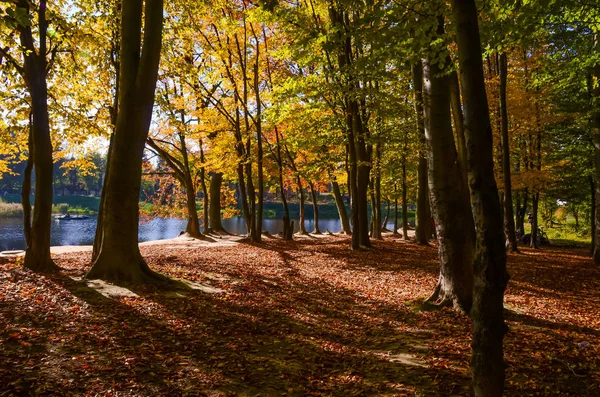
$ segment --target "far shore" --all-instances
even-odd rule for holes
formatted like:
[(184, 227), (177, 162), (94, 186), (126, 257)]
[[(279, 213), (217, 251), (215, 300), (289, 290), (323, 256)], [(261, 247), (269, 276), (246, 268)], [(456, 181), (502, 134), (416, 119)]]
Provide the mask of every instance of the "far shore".
[[(239, 244), (246, 239), (246, 235), (216, 234), (209, 234), (200, 239), (195, 238), (184, 235), (169, 239), (145, 241), (139, 243), (139, 247), (150, 246), (163, 246), (170, 249), (178, 249), (223, 246), (234, 246)], [(80, 252), (87, 252), (92, 251), (93, 245), (66, 245), (64, 246), (51, 246), (51, 253), (56, 255)], [(339, 233), (306, 234), (296, 233), (293, 239), (319, 239), (334, 236), (346, 236)], [(1, 252), (0, 256), (7, 257), (22, 256), (26, 252), (23, 250), (14, 250)], [(263, 238), (274, 239), (282, 238), (280, 236), (272, 235), (265, 235)], [(393, 235), (391, 231), (387, 231), (382, 234), (389, 237)], [(414, 237), (414, 230), (409, 230), (409, 237)]]

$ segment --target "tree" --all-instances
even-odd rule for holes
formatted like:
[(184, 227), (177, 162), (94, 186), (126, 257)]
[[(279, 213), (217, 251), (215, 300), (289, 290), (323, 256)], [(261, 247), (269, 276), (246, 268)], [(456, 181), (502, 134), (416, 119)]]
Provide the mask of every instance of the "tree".
[(431, 213), (429, 201), (429, 195), (427, 161), (425, 130), (423, 119), (423, 65), (421, 60), (418, 60), (412, 68), (415, 112), (416, 116), (416, 127), (418, 132), (420, 144), (418, 167), (418, 187), (417, 210), (417, 222), (415, 234), (416, 242), (421, 245), (428, 245), (428, 241), (431, 235)]
[(502, 142), (502, 172), (504, 188), (504, 226), (506, 238), (506, 243), (512, 252), (517, 252), (518, 250), (516, 237), (515, 224), (513, 209), (510, 154), (509, 133), (506, 91), (508, 69), (507, 60), (507, 56), (504, 51), (500, 56), (500, 95), (501, 128)]
[[(163, 12), (163, 0), (129, 0), (122, 3), (121, 20), (120, 75), (119, 106), (116, 127), (111, 145), (106, 185), (103, 194), (105, 198), (104, 215), (99, 233), (100, 249), (96, 260), (87, 275), (90, 279), (99, 278), (120, 282), (138, 283), (158, 281), (164, 279), (149, 268), (140, 253), (138, 245), (138, 205), (141, 180), (142, 158), (151, 120), (161, 47)], [(143, 42), (142, 39), (142, 16), (144, 20)]]
[(474, 0), (452, 0), (452, 8), (456, 29), (465, 119), (465, 129), (471, 201), (476, 233), (476, 241), (473, 266), (473, 306), (471, 314), (473, 325), (472, 357), (471, 364), (475, 396), (502, 396), (504, 384), (503, 338), (507, 328), (504, 322), (503, 307), (504, 293), (508, 280), (502, 210), (494, 177), (493, 152), (493, 140), (484, 79), (477, 10)]
[[(428, 177), (432, 212), (435, 220), (437, 236), (439, 244), (440, 268), (440, 277), (434, 292), (427, 301), (442, 305), (451, 305), (467, 314), (471, 311), (473, 282), (472, 276), (473, 240), (473, 218), (468, 204), (466, 186), (457, 153), (451, 125), (450, 102), (450, 77), (440, 65), (448, 68), (446, 47), (438, 47), (436, 53), (429, 54), (428, 58), (423, 60), (424, 79), (423, 92), (425, 134), (428, 147)], [(437, 31), (438, 36), (443, 34), (443, 20), (440, 16)]]
[[(47, 75), (53, 61), (47, 58), (49, 53), (55, 55), (58, 47), (48, 48), (47, 36), (49, 24), (47, 17), (47, 3), (42, 0), (37, 4), (24, 0), (19, 0), (14, 3), (16, 8), (7, 8), (6, 22), (18, 32), (23, 59), (22, 65), (10, 53), (8, 47), (1, 49), (2, 57), (12, 64), (22, 77), (26, 84), (31, 106), (28, 165), (24, 174), (23, 189), (24, 224), (27, 247), (24, 262), (24, 266), (33, 270), (45, 272), (58, 270), (50, 255), (50, 233), (53, 187), (53, 161), (48, 108), (48, 94)], [(35, 198), (32, 218), (29, 197), (32, 167), (35, 172)], [(34, 39), (32, 11), (37, 15), (37, 25), (38, 37)]]
[[(592, 118), (595, 147), (594, 156), (596, 173), (595, 174), (595, 217), (594, 234), (593, 259), (595, 264), (600, 264), (600, 205), (597, 204), (600, 203), (600, 61), (594, 66), (593, 73), (594, 82), (593, 87), (593, 96), (595, 105)], [(600, 47), (598, 35), (597, 33), (595, 46)]]

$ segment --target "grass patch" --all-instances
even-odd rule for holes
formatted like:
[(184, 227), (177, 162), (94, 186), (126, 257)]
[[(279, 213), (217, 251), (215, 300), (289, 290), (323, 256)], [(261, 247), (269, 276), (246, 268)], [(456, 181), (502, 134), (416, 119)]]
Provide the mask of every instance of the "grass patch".
[(0, 218), (18, 218), (23, 216), (23, 212), (22, 205), (17, 203), (8, 203), (0, 201)]

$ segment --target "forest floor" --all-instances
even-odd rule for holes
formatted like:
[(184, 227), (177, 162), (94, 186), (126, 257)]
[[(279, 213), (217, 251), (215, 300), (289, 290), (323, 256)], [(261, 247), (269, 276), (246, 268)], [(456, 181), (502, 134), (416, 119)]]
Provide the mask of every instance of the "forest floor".
[[(63, 270), (57, 275), (39, 276), (2, 257), (0, 264), (0, 395), (111, 395), (304, 396), (339, 395), (456, 396), (469, 395), (470, 319), (447, 309), (428, 311), (419, 310), (421, 300), (430, 294), (437, 280), (438, 266), (436, 247), (423, 247), (395, 238), (375, 242), (373, 251), (350, 252), (348, 237), (330, 236), (322, 238), (303, 238), (289, 243), (277, 238), (265, 238), (264, 244), (208, 244), (200, 248), (174, 244), (142, 245), (142, 252), (153, 270), (193, 282), (192, 289), (166, 292), (150, 288), (119, 288), (80, 279), (89, 266), (90, 251), (64, 253), (54, 257)], [(600, 268), (591, 263), (586, 249), (553, 248), (509, 255), (510, 281), (506, 297), (506, 315), (510, 331), (505, 338), (507, 396), (600, 396)]]

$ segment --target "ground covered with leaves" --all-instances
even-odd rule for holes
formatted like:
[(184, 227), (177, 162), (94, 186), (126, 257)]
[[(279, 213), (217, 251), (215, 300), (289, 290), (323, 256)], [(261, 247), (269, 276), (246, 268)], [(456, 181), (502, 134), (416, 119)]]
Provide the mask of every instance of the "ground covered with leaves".
[[(0, 263), (0, 395), (109, 395), (306, 396), (339, 395), (440, 396), (469, 395), (470, 319), (449, 310), (421, 311), (418, 304), (434, 289), (438, 271), (437, 250), (390, 238), (375, 243), (372, 251), (350, 252), (348, 238), (339, 236), (288, 242), (269, 238), (261, 245), (212, 246), (194, 249), (147, 245), (141, 250), (152, 268), (170, 276), (195, 282), (195, 289), (164, 292), (153, 288), (101, 289), (80, 279), (89, 266), (89, 252), (58, 255), (55, 260), (64, 270), (57, 275), (43, 276), (24, 270), (18, 263)], [(600, 396), (600, 268), (592, 265), (585, 249), (548, 248), (540, 251), (527, 250), (509, 257), (510, 282), (506, 298), (506, 314), (510, 331), (506, 336), (507, 396)]]

